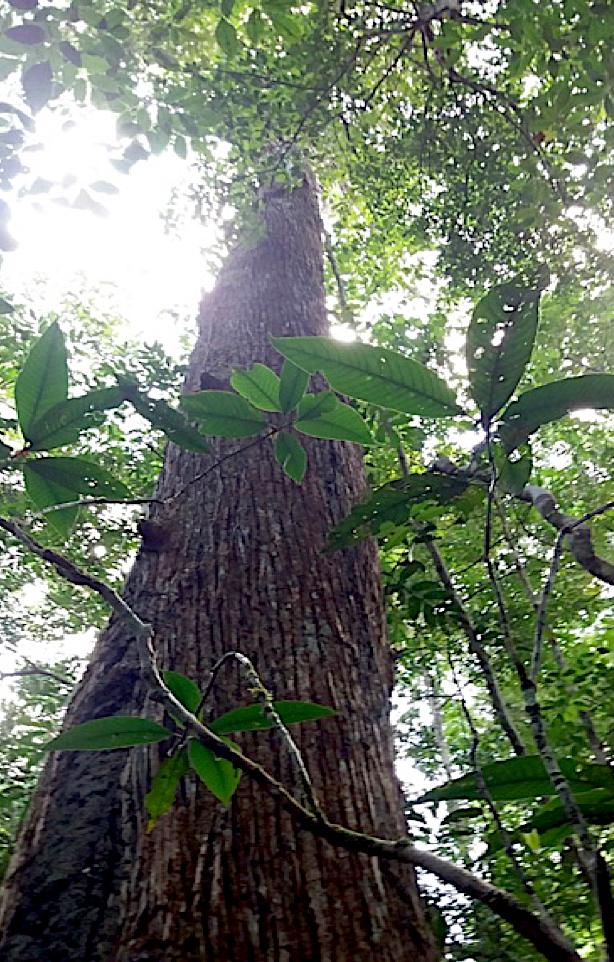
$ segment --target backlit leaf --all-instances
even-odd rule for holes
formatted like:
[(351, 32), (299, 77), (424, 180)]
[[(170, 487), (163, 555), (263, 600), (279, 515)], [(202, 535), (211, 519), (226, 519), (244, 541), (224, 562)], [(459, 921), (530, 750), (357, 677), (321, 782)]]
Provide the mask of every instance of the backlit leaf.
[(279, 398), (279, 391), (280, 379), (271, 369), (261, 363), (256, 363), (246, 370), (235, 369), (232, 374), (230, 380), (232, 387), (252, 404), (262, 410), (272, 412), (280, 411)]
[(298, 367), (288, 360), (283, 363), (280, 379), (279, 390), (279, 401), (282, 412), (287, 413), (293, 410), (297, 405), (303, 396), (309, 381), (309, 374)]
[(260, 432), (266, 423), (263, 414), (242, 397), (231, 392), (218, 390), (206, 390), (197, 393), (182, 396), (180, 404), (190, 418), (197, 420), (205, 433), (214, 436), (237, 438), (249, 437)]
[(68, 379), (67, 358), (63, 334), (56, 322), (50, 325), (39, 339), (35, 342), (26, 359), (15, 385), (15, 401), (20, 427), (26, 439), (31, 440), (30, 429), (34, 422), (53, 406), (65, 400), (68, 394)]
[[(295, 429), (302, 433), (316, 438), (346, 440), (365, 445), (373, 444), (373, 439), (366, 423), (359, 413), (348, 405), (338, 402), (332, 392), (322, 392), (321, 394), (307, 395), (299, 402), (298, 411), (298, 417), (294, 424)], [(332, 398), (335, 403), (323, 410), (323, 401), (325, 397)]]
[(614, 374), (589, 374), (555, 381), (524, 393), (505, 410), (499, 432), (507, 450), (511, 451), (523, 444), (529, 436), (542, 425), (562, 417), (576, 410), (587, 409), (614, 409)]
[(125, 400), (123, 391), (117, 387), (94, 390), (84, 395), (64, 400), (56, 404), (47, 410), (30, 425), (29, 437), (32, 451), (48, 450), (74, 443), (83, 431), (96, 425), (99, 419), (94, 416), (106, 410), (119, 406)]
[(325, 375), (333, 388), (342, 393), (395, 411), (432, 417), (451, 416), (462, 412), (451, 390), (437, 374), (415, 361), (391, 350), (357, 342), (346, 344), (324, 337), (292, 337), (288, 338), (272, 338), (272, 343), (281, 354), (310, 374), (319, 371)]
[(277, 461), (281, 466), (286, 474), (293, 480), (298, 483), (302, 481), (306, 470), (307, 462), (307, 456), (305, 450), (295, 436), (287, 432), (281, 432), (275, 437), (274, 448), (274, 454)]
[(484, 296), (476, 306), (468, 329), (466, 345), (466, 356), (471, 394), (481, 411), (483, 423), (487, 423), (511, 396), (519, 381), (531, 356), (538, 323), (538, 292), (513, 283), (496, 286)]

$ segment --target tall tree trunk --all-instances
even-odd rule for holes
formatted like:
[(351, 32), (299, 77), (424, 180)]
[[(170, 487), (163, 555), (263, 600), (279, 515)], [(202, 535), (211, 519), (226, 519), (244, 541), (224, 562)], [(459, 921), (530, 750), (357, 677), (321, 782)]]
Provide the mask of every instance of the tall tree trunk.
[[(227, 810), (190, 776), (170, 813), (148, 835), (142, 801), (163, 753), (156, 747), (99, 753), (55, 753), (44, 770), (5, 888), (3, 960), (9, 962), (363, 962), (376, 950), (379, 962), (431, 962), (435, 954), (412, 870), (337, 850), (296, 829), (289, 817), (245, 777)], [(162, 507), (151, 516), (171, 534), (163, 547), (143, 546), (126, 584), (125, 597), (142, 617), (155, 624), (159, 661), (196, 679), (205, 677), (214, 660), (232, 648), (250, 656), (277, 697), (311, 700), (335, 707), (338, 717), (300, 726), (296, 736), (327, 814), (349, 826), (392, 837), (404, 832), (403, 802), (394, 773), (389, 709), (392, 669), (386, 641), (375, 545), (367, 543), (330, 558), (320, 554), (325, 535), (364, 491), (360, 450), (346, 443), (309, 442), (309, 468), (300, 487), (281, 475), (268, 441), (230, 459), (204, 479), (191, 484), (172, 511)], [(322, 275), (321, 228), (315, 191), (308, 180), (292, 193), (271, 191), (265, 201), (266, 236), (255, 246), (235, 249), (202, 306), (200, 335), (187, 376), (187, 390), (199, 390), (204, 371), (224, 380), (233, 366), (273, 360), (268, 334), (324, 334), (327, 328)], [(67, 725), (111, 713), (156, 713), (142, 687), (134, 644), (122, 624), (113, 619), (98, 641), (90, 667), (69, 709)], [(296, 771), (276, 732), (237, 736), (243, 747), (288, 786), (300, 791)], [(158, 489), (162, 498), (177, 492), (212, 461), (169, 445)], [(213, 697), (217, 712), (250, 700), (234, 666), (228, 669)], [(223, 453), (242, 443), (224, 442), (217, 446)]]

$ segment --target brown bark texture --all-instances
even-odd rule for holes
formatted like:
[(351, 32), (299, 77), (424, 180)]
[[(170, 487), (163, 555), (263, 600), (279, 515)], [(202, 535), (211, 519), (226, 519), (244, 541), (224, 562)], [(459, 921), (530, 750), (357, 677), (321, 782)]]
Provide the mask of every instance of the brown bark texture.
[[(367, 962), (375, 951), (379, 962), (431, 962), (436, 955), (412, 868), (338, 850), (298, 829), (285, 812), (244, 776), (230, 807), (223, 808), (192, 775), (187, 777), (172, 809), (148, 835), (142, 801), (166, 748), (157, 746), (100, 753), (53, 753), (35, 795), (5, 887), (2, 960), (9, 962)], [(159, 664), (203, 681), (216, 658), (235, 648), (251, 658), (276, 697), (319, 702), (336, 708), (337, 717), (293, 728), (327, 816), (353, 828), (394, 838), (405, 832), (402, 797), (394, 774), (389, 705), (393, 669), (386, 639), (375, 545), (367, 543), (330, 557), (321, 553), (326, 533), (362, 495), (365, 483), (359, 448), (342, 442), (307, 441), (309, 465), (304, 484), (296, 485), (281, 473), (268, 439), (231, 459), (188, 488), (173, 506), (155, 507), (150, 517), (169, 533), (165, 544), (142, 549), (126, 582), (125, 597), (139, 615), (155, 626)], [(186, 390), (199, 390), (204, 372), (226, 381), (232, 368), (260, 361), (280, 367), (268, 335), (326, 334), (320, 223), (315, 189), (308, 179), (292, 192), (270, 190), (263, 205), (266, 230), (255, 246), (235, 248), (202, 306), (200, 334), (187, 375)], [(69, 708), (66, 725), (113, 713), (159, 715), (142, 686), (134, 642), (122, 623), (113, 618), (97, 643), (90, 667)], [(198, 456), (169, 445), (158, 488), (159, 497), (173, 496), (220, 455), (245, 446), (245, 441), (216, 443), (216, 455)], [(300, 776), (278, 732), (237, 734), (241, 747), (300, 795)], [(211, 700), (214, 715), (251, 699), (235, 665), (225, 668)]]

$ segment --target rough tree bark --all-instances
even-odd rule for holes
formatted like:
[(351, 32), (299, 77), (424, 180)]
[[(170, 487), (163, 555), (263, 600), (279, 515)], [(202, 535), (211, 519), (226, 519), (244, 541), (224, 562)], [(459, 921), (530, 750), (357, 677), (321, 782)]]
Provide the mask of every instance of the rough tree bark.
[[(156, 747), (102, 753), (55, 753), (49, 760), (35, 796), (6, 885), (3, 918), (4, 962), (354, 962), (368, 959), (376, 950), (379, 962), (431, 962), (436, 955), (411, 868), (344, 853), (298, 830), (278, 807), (245, 778), (227, 811), (190, 777), (172, 811), (147, 835), (142, 800), (164, 752)], [(302, 487), (292, 484), (273, 461), (270, 440), (233, 458), (188, 489), (172, 508), (157, 508), (151, 515), (170, 535), (162, 546), (144, 545), (128, 578), (124, 595), (137, 612), (156, 627), (159, 661), (198, 680), (227, 649), (238, 649), (251, 657), (276, 696), (316, 701), (336, 707), (338, 717), (294, 729), (327, 815), (351, 827), (392, 837), (404, 833), (403, 803), (393, 768), (393, 746), (388, 716), (392, 671), (386, 640), (375, 546), (367, 543), (330, 558), (319, 553), (328, 529), (350, 509), (365, 487), (359, 449), (346, 443), (308, 442), (309, 468)], [(315, 191), (308, 180), (291, 194), (271, 191), (265, 205), (266, 236), (252, 249), (236, 248), (202, 306), (200, 335), (187, 376), (187, 390), (199, 390), (204, 371), (225, 380), (232, 368), (257, 360), (275, 363), (267, 335), (323, 334), (327, 328), (322, 275), (321, 228)], [(67, 725), (110, 713), (156, 713), (142, 688), (134, 646), (124, 627), (113, 619), (98, 641), (89, 669), (69, 708)], [(299, 779), (277, 733), (236, 736), (246, 750), (299, 792)], [(163, 498), (174, 494), (212, 461), (169, 445), (158, 491)], [(235, 668), (228, 668), (214, 696), (216, 712), (249, 700)], [(223, 442), (217, 449), (226, 453), (234, 442)]]

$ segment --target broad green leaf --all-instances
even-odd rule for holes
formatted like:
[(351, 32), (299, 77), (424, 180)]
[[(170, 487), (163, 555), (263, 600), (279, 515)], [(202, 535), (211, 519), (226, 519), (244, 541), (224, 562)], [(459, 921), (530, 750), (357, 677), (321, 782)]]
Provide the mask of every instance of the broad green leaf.
[(47, 37), (44, 30), (39, 24), (29, 23), (25, 23), (9, 28), (4, 31), (5, 36), (11, 40), (21, 44), (29, 46), (41, 44)]
[(68, 392), (68, 379), (67, 358), (63, 334), (56, 322), (50, 325), (39, 339), (35, 342), (28, 355), (16, 382), (14, 395), (20, 427), (25, 438), (31, 441), (31, 427), (46, 411), (67, 398)]
[(524, 393), (505, 410), (499, 432), (507, 450), (512, 451), (525, 442), (529, 436), (542, 425), (562, 417), (576, 410), (585, 409), (614, 409), (614, 374), (590, 374), (555, 381)]
[[(78, 493), (57, 482), (51, 482), (41, 477), (37, 471), (32, 469), (35, 462), (24, 462), (23, 470), (26, 492), (37, 508), (43, 509), (55, 504), (69, 503), (78, 500)], [(76, 506), (50, 512), (47, 516), (47, 520), (50, 524), (62, 538), (67, 538), (77, 518), (78, 508)]]
[(513, 283), (499, 285), (492, 289), (476, 306), (468, 329), (466, 345), (466, 357), (469, 376), (470, 392), (481, 411), (483, 424), (487, 424), (491, 418), (509, 399), (517, 385), (531, 356), (538, 323), (538, 292)]
[[(556, 795), (556, 790), (549, 779), (540, 756), (521, 756), (483, 766), (482, 775), (492, 798), (501, 801), (536, 798)], [(562, 760), (560, 767), (574, 795), (600, 787), (607, 788), (614, 794), (614, 777), (607, 766), (593, 764), (581, 766), (572, 760)], [(413, 804), (460, 799), (475, 800), (481, 797), (475, 773), (470, 773), (447, 783), (424, 794)]]
[(150, 422), (153, 427), (163, 431), (168, 440), (185, 449), (197, 453), (207, 453), (210, 448), (204, 436), (188, 422), (185, 416), (162, 399), (155, 400), (138, 390), (135, 385), (130, 384), (125, 386), (128, 398), (140, 415)]
[(219, 46), (227, 56), (232, 57), (237, 53), (241, 45), (235, 28), (226, 18), (221, 18), (218, 23), (215, 30), (215, 38)]
[(431, 473), (412, 475), (379, 488), (367, 501), (359, 504), (330, 532), (327, 543), (327, 550), (332, 551), (353, 544), (370, 536), (377, 536), (383, 525), (403, 525), (409, 520), (413, 508), (417, 505), (431, 502), (437, 505), (443, 505), (459, 497), (467, 488), (468, 482), (463, 479)]
[[(518, 828), (517, 832), (525, 836), (532, 832), (538, 833), (539, 846), (555, 847), (573, 833), (566, 816), (560, 799), (553, 797), (550, 801), (539, 807), (533, 816)], [(608, 826), (614, 823), (614, 790), (595, 789), (575, 794), (575, 799), (587, 822), (592, 825)], [(494, 833), (489, 837), (488, 854), (492, 855), (501, 850), (503, 844), (499, 833)]]
[(136, 716), (113, 715), (94, 719), (68, 729), (55, 738), (45, 746), (46, 750), (93, 751), (122, 748), (158, 742), (171, 737), (173, 733), (153, 720)]
[(262, 410), (270, 412), (280, 412), (279, 395), (280, 378), (268, 367), (260, 363), (256, 363), (246, 370), (235, 369), (230, 378), (231, 385), (238, 393), (256, 407)]
[(194, 739), (189, 739), (189, 760), (191, 766), (205, 785), (224, 805), (228, 805), (239, 783), (241, 772), (229, 762), (216, 756), (212, 751)]
[[(33, 459), (24, 463), (23, 468), (27, 493), (38, 508), (43, 509), (53, 505), (78, 500), (80, 494), (95, 497), (126, 498), (129, 493), (125, 485), (100, 466), (82, 458), (55, 457)], [(78, 508), (74, 507), (51, 512), (47, 516), (48, 520), (63, 537), (67, 536), (75, 520)]]
[(526, 454), (516, 461), (505, 460), (500, 470), (497, 482), (501, 489), (507, 493), (517, 496), (528, 483), (531, 473), (533, 465), (531, 454)]
[(182, 777), (186, 775), (189, 770), (188, 750), (184, 748), (163, 761), (152, 781), (150, 790), (145, 796), (144, 802), (146, 811), (149, 816), (147, 827), (147, 833), (153, 829), (158, 819), (171, 808), (175, 800), (176, 792)]
[(83, 431), (95, 426), (98, 422), (96, 415), (106, 410), (119, 406), (124, 400), (124, 394), (120, 388), (112, 387), (92, 391), (85, 395), (64, 400), (56, 404), (40, 416), (30, 427), (29, 439), (33, 451), (49, 450), (76, 442)]
[(12, 313), (15, 309), (13, 304), (12, 304), (4, 298), (0, 297), (0, 315)]
[[(210, 728), (219, 735), (237, 732), (259, 730), (274, 727), (274, 722), (265, 712), (261, 703), (230, 710), (210, 723)], [(337, 713), (331, 708), (313, 703), (290, 700), (273, 701), (275, 709), (285, 725), (310, 721), (332, 716)]]
[(282, 412), (288, 413), (295, 408), (303, 396), (307, 387), (309, 380), (309, 374), (298, 367), (289, 360), (285, 360), (281, 372), (279, 388), (279, 401)]
[(163, 680), (171, 692), (184, 707), (189, 711), (194, 713), (201, 701), (201, 693), (198, 687), (193, 681), (182, 674), (174, 671), (169, 670), (162, 673)]
[[(308, 395), (299, 402), (298, 409), (298, 417), (294, 424), (295, 429), (302, 433), (316, 438), (346, 440), (365, 445), (373, 444), (373, 438), (366, 423), (359, 413), (348, 405), (338, 402), (331, 392), (322, 392), (322, 394)], [(334, 398), (336, 402), (330, 409), (322, 410), (322, 395)]]
[(281, 466), (286, 474), (297, 483), (301, 482), (305, 474), (307, 463), (307, 456), (305, 450), (295, 436), (287, 432), (280, 432), (276, 437), (274, 443), (274, 454), (277, 461)]
[(197, 420), (205, 433), (215, 436), (234, 438), (248, 437), (260, 433), (266, 422), (262, 414), (243, 398), (231, 392), (219, 390), (206, 390), (197, 393), (182, 396), (180, 404), (190, 418)]
[(391, 350), (357, 342), (346, 344), (324, 337), (291, 337), (287, 338), (272, 338), (272, 343), (281, 354), (309, 373), (322, 372), (334, 389), (349, 396), (400, 412), (432, 417), (443, 417), (462, 413), (451, 390), (439, 376), (419, 363)]

